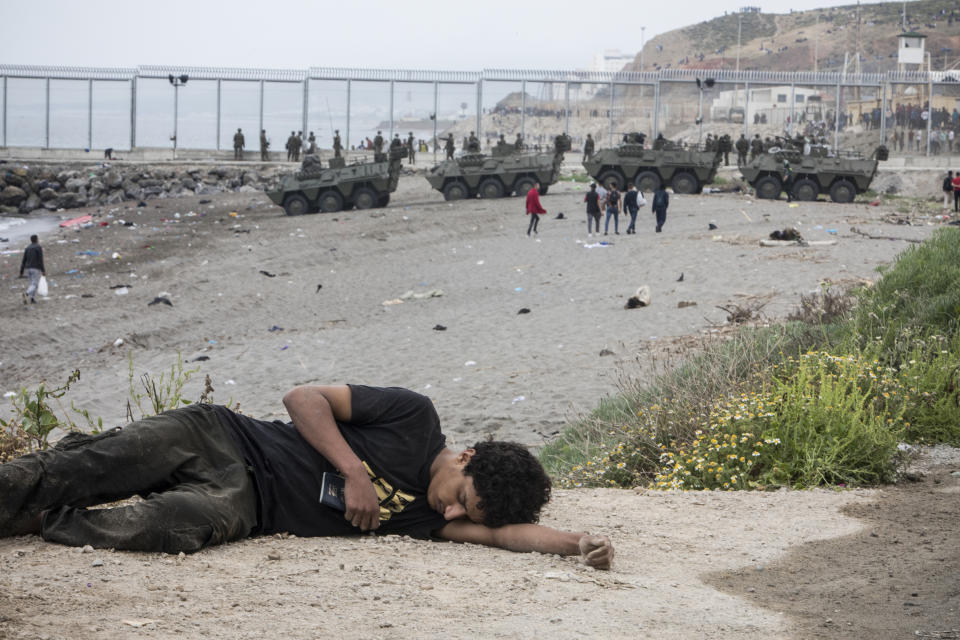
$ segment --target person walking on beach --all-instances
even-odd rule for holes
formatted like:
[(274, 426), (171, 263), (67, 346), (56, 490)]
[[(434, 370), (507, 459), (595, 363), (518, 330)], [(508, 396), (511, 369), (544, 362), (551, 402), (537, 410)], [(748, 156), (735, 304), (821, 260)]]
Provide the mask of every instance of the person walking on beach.
[(600, 220), (602, 216), (600, 205), (601, 200), (598, 192), (596, 183), (591, 183), (589, 192), (585, 196), (584, 200), (586, 205), (588, 236), (592, 236), (591, 229), (591, 223), (594, 223), (596, 232), (599, 235)]
[(259, 141), (260, 143), (260, 155), (262, 161), (268, 161), (268, 153), (269, 141), (268, 141), (265, 133), (265, 129), (261, 130)]
[(656, 232), (660, 233), (666, 220), (667, 210), (669, 203), (669, 195), (662, 183), (654, 192), (652, 206), (652, 211), (656, 218)]
[(610, 187), (607, 193), (605, 201), (606, 211), (606, 216), (604, 228), (604, 235), (608, 235), (609, 223), (611, 218), (614, 220), (615, 234), (620, 235), (618, 230), (621, 199), (620, 193), (615, 182), (611, 182)]
[(942, 183), (942, 189), (944, 196), (944, 202), (943, 207), (944, 211), (949, 211), (953, 192), (953, 171), (949, 171)]
[(25, 272), (29, 282), (26, 292), (23, 295), (23, 301), (26, 305), (29, 296), (29, 303), (35, 303), (35, 296), (41, 277), (45, 275), (45, 269), (43, 259), (43, 251), (38, 239), (38, 235), (31, 235), (30, 240), (31, 243), (24, 251), (20, 268), (20, 277), (24, 277)]
[(243, 149), (245, 145), (245, 140), (241, 128), (238, 128), (236, 133), (233, 138), (234, 154), (234, 160), (243, 160)]
[(527, 232), (528, 237), (532, 231), (534, 234), (538, 234), (538, 229), (539, 216), (547, 212), (542, 206), (539, 197), (540, 184), (538, 180), (528, 192), (526, 198), (526, 214), (530, 216)]
[(624, 211), (630, 215), (630, 222), (626, 231), (627, 234), (636, 234), (635, 227), (637, 215), (643, 198), (642, 193), (637, 190), (634, 184), (630, 183), (628, 186), (628, 190), (624, 195), (623, 201)]
[(960, 170), (955, 172), (954, 177), (952, 181), (953, 188), (954, 204), (954, 212), (956, 213), (960, 212)]

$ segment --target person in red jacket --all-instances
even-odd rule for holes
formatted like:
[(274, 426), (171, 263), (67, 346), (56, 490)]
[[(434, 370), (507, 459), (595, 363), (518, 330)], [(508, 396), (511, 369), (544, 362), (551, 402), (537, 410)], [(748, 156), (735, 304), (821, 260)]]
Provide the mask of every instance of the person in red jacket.
[(532, 231), (537, 235), (539, 216), (546, 213), (540, 202), (539, 195), (540, 182), (535, 182), (532, 188), (528, 191), (526, 199), (526, 211), (527, 215), (531, 216), (527, 232), (528, 237)]

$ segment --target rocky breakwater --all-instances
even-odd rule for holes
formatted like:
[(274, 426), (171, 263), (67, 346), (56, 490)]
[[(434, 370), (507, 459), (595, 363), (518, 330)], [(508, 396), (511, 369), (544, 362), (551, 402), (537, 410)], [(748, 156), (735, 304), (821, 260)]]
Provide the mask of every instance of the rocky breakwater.
[(0, 214), (25, 214), (42, 210), (51, 211), (89, 206), (108, 205), (130, 200), (140, 201), (150, 199), (233, 192), (261, 192), (277, 178), (278, 169), (259, 170), (237, 167), (166, 167), (135, 165), (102, 165), (64, 165), (0, 166)]

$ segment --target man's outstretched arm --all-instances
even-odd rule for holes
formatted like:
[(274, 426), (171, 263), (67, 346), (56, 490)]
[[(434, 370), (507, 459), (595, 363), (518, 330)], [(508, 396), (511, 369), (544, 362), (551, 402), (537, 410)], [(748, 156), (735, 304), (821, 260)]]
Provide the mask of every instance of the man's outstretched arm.
[(293, 388), (284, 396), (283, 402), (295, 427), (304, 439), (343, 474), (346, 482), (344, 491), (346, 504), (345, 518), (363, 531), (379, 528), (379, 504), (375, 489), (361, 461), (348, 444), (339, 430), (336, 420), (349, 422), (352, 416), (352, 391), (347, 385), (333, 386), (306, 385)]
[(611, 541), (605, 536), (561, 531), (537, 524), (510, 524), (495, 529), (463, 519), (457, 519), (449, 522), (436, 532), (438, 536), (452, 541), (486, 545), (518, 552), (535, 552), (565, 555), (580, 555), (585, 564), (600, 569), (609, 569), (614, 556), (614, 550)]

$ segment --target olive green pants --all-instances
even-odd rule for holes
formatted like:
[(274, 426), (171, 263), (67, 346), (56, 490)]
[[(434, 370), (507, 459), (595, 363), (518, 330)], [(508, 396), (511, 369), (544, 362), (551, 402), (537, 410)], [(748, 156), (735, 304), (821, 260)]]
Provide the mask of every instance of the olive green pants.
[[(76, 546), (89, 545), (99, 548), (190, 553), (205, 547), (247, 536), (257, 523), (257, 499), (254, 481), (228, 427), (222, 426), (209, 405), (195, 405), (149, 418), (94, 436), (71, 433), (50, 450), (35, 452), (0, 466), (0, 535), (9, 535), (19, 523), (44, 511), (41, 534), (45, 540)], [(124, 500), (138, 494), (143, 499), (132, 504), (108, 508), (93, 509), (88, 507)]]

